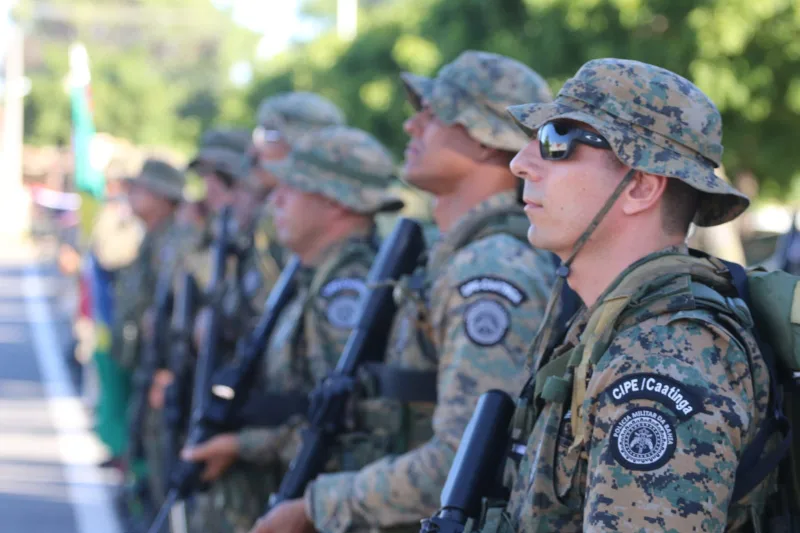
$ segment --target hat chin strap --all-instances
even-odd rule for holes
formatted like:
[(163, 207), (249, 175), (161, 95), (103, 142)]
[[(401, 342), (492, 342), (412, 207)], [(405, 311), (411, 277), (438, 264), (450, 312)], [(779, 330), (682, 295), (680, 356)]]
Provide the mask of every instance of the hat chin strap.
[(570, 255), (558, 268), (556, 272), (556, 279), (545, 312), (545, 317), (535, 339), (530, 353), (534, 355), (539, 354), (542, 346), (548, 347), (551, 343), (555, 321), (558, 315), (555, 311), (560, 299), (563, 287), (570, 273), (570, 267), (579, 251), (584, 247), (600, 223), (634, 177), (636, 170), (631, 168), (623, 178), (576, 242)]

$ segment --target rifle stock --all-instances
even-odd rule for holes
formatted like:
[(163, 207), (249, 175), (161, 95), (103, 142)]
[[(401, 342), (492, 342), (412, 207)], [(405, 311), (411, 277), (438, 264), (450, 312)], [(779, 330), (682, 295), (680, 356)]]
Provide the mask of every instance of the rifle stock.
[(171, 271), (164, 270), (159, 273), (155, 288), (154, 305), (155, 312), (154, 327), (151, 337), (145, 339), (141, 349), (141, 361), (134, 373), (134, 391), (129, 429), (130, 439), (131, 437), (129, 455), (134, 460), (144, 459), (145, 455), (143, 437), (145, 420), (148, 408), (148, 394), (153, 382), (153, 377), (161, 363), (160, 356), (165, 344), (167, 335), (165, 326), (172, 302)]
[(362, 307), (357, 325), (351, 333), (336, 367), (331, 376), (327, 378), (312, 392), (308, 426), (304, 431), (300, 450), (292, 462), (277, 492), (271, 496), (267, 511), (284, 501), (300, 497), (305, 489), (306, 485), (322, 472), (329, 457), (331, 448), (337, 436), (342, 430), (341, 424), (357, 370), (362, 364), (383, 358), (396, 307), (393, 297), (393, 282), (415, 270), (425, 246), (422, 229), (416, 222), (405, 218), (398, 221), (392, 233), (383, 243), (367, 278), (368, 294)]
[(180, 451), (181, 438), (186, 427), (190, 389), (190, 380), (195, 360), (191, 344), (191, 335), (198, 296), (198, 288), (192, 273), (183, 273), (178, 288), (171, 325), (171, 342), (169, 354), (169, 367), (173, 375), (173, 381), (166, 390), (163, 423), (165, 437), (165, 460), (166, 480), (173, 469)]
[(477, 520), (480, 516), (482, 499), (486, 497), (503, 497), (502, 472), (510, 442), (509, 427), (514, 411), (514, 402), (508, 394), (499, 390), (490, 390), (479, 398), (475, 411), (468, 424), (460, 443), (445, 485), (441, 494), (441, 508), (433, 517), (422, 521), (421, 533), (462, 533), (469, 519)]

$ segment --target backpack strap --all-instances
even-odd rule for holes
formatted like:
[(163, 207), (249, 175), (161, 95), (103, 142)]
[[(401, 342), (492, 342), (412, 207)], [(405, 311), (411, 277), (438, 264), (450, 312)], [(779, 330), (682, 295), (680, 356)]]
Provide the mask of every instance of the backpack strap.
[[(554, 348), (562, 341), (566, 334), (573, 317), (577, 314), (583, 304), (577, 293), (569, 287), (568, 283), (564, 283), (562, 287), (559, 301), (561, 306), (558, 316), (554, 325), (555, 331), (551, 338), (550, 346), (548, 347), (548, 351)], [(561, 265), (561, 259), (556, 255), (551, 253), (554, 265), (558, 269)]]
[[(735, 483), (731, 502), (737, 502), (748, 494), (776, 469), (780, 463), (788, 454), (791, 447), (792, 433), (789, 421), (783, 411), (782, 393), (777, 383), (777, 371), (775, 355), (770, 345), (761, 338), (756, 328), (752, 327), (751, 330), (764, 360), (769, 374), (770, 390), (768, 412), (752, 442), (743, 451), (736, 473)], [(739, 295), (749, 307), (749, 287), (746, 273), (743, 267), (734, 263), (723, 261), (730, 272), (735, 287)], [(778, 432), (781, 434), (781, 440), (775, 450), (764, 455), (769, 439)]]

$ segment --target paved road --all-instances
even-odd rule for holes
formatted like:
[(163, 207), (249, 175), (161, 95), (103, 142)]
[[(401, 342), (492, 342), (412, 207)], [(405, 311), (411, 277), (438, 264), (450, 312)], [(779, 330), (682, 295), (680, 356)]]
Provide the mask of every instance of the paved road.
[(63, 354), (68, 331), (60, 296), (65, 286), (52, 264), (42, 260), (39, 253), (31, 246), (0, 244), (0, 533), (120, 533), (119, 523), (110, 506), (110, 487), (113, 480), (94, 466), (103, 459), (103, 452), (90, 431), (90, 418), (82, 400), (76, 395), (74, 382)]

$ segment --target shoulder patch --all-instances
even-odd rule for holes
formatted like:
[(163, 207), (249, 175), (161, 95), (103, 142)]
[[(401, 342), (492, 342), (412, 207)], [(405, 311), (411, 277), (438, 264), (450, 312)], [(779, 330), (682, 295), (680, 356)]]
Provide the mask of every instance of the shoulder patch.
[(321, 297), (327, 300), (326, 318), (332, 326), (342, 329), (351, 329), (355, 327), (359, 317), (361, 305), (367, 293), (367, 288), (363, 279), (357, 278), (336, 278), (325, 284), (320, 291)]
[(484, 276), (482, 277), (475, 277), (468, 280), (459, 285), (459, 292), (463, 298), (468, 298), (476, 294), (485, 293), (491, 293), (496, 294), (507, 300), (516, 307), (527, 299), (527, 295), (518, 287), (513, 283), (498, 277)]
[(361, 298), (343, 294), (334, 298), (328, 302), (326, 315), (328, 322), (336, 328), (345, 329), (350, 329), (354, 328), (358, 321), (361, 302)]
[(616, 461), (622, 466), (630, 470), (651, 471), (659, 468), (668, 462), (674, 455), (676, 447), (675, 429), (674, 424), (667, 416), (654, 409), (648, 408), (635, 408), (626, 412), (613, 426), (611, 434), (611, 451)]
[(467, 337), (475, 344), (486, 347), (495, 345), (501, 342), (505, 336), (510, 326), (510, 317), (506, 309), (501, 304), (494, 300), (485, 298), (477, 301), (468, 306), (464, 314), (464, 325)]
[(701, 396), (688, 389), (686, 385), (670, 377), (660, 375), (653, 373), (637, 373), (619, 379), (610, 385), (605, 391), (610, 395), (614, 404), (619, 405), (635, 399), (650, 399), (661, 403), (673, 411), (679, 419), (686, 420), (698, 413), (703, 411), (703, 404)]
[(335, 278), (324, 285), (320, 291), (320, 295), (324, 298), (331, 298), (342, 292), (351, 292), (357, 294), (359, 297), (364, 295), (367, 289), (364, 280), (360, 278)]

